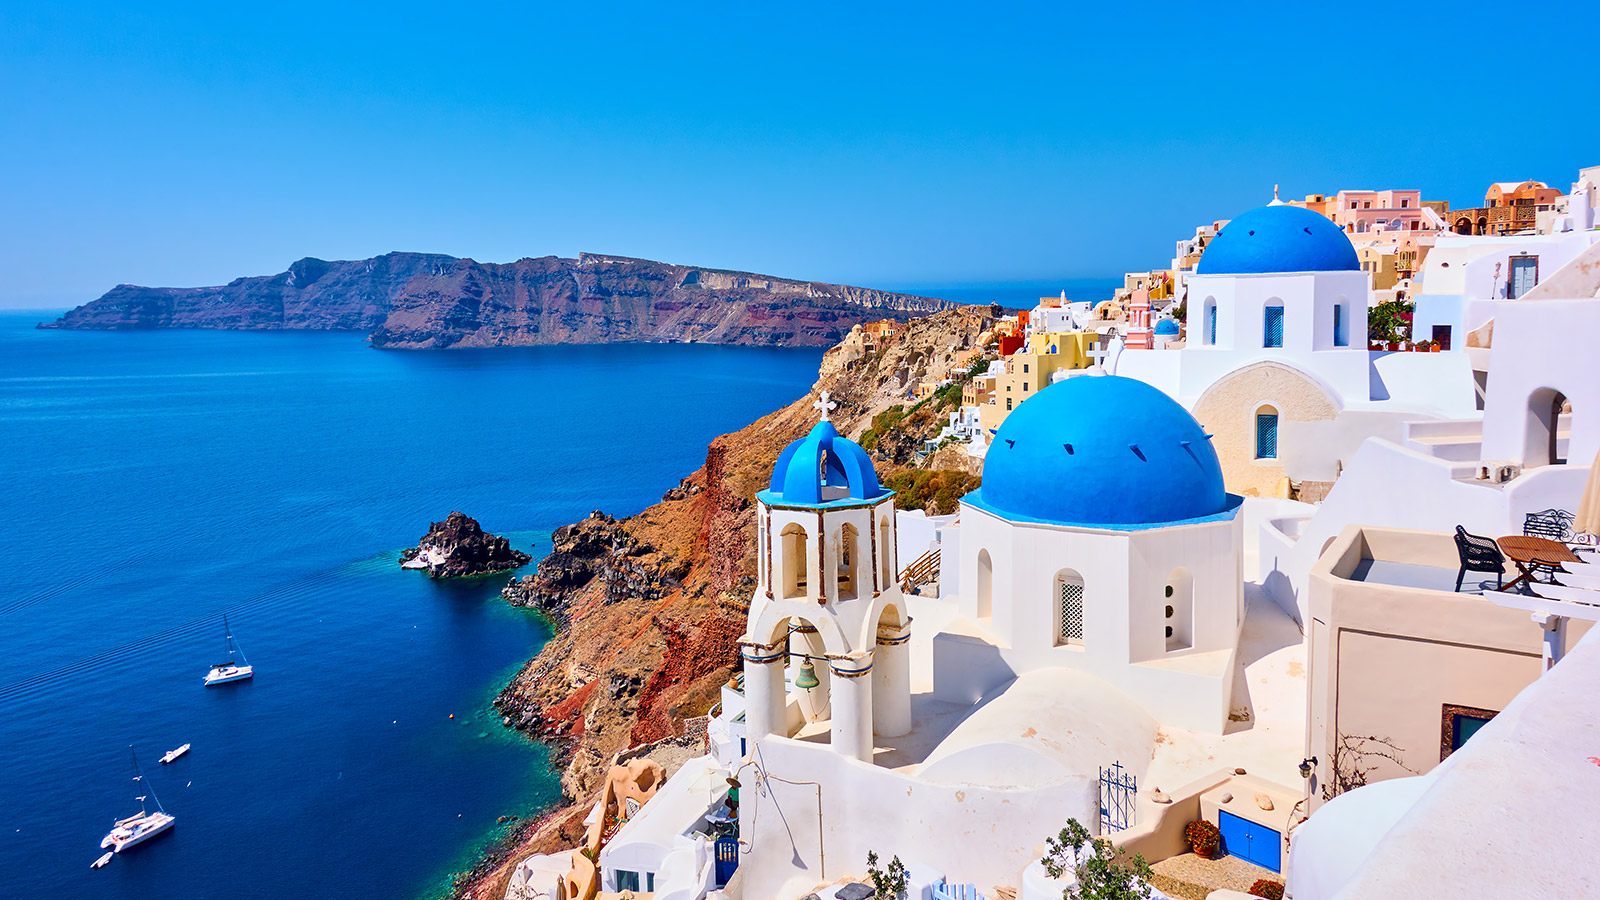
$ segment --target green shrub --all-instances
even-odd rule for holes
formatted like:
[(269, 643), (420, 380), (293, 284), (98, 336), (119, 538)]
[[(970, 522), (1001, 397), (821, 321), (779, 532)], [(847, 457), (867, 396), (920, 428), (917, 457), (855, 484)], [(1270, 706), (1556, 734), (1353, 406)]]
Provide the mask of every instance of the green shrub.
[(907, 870), (897, 855), (892, 858), (885, 871), (878, 868), (878, 856), (875, 851), (869, 851), (867, 858), (868, 878), (873, 886), (876, 900), (897, 900), (905, 894), (908, 884)]
[(1077, 884), (1063, 893), (1064, 900), (1147, 900), (1152, 892), (1148, 882), (1154, 874), (1142, 855), (1137, 855), (1126, 865), (1118, 862), (1116, 849), (1107, 838), (1092, 838), (1085, 826), (1073, 818), (1057, 836), (1047, 840), (1047, 850), (1041, 861), (1049, 877), (1060, 879), (1069, 869), (1075, 874)]

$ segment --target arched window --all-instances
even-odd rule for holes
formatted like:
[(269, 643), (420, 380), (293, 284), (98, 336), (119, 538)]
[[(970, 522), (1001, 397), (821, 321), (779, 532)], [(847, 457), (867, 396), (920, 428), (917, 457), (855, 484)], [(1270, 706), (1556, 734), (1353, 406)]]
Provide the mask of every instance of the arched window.
[(1264, 308), (1263, 333), (1263, 341), (1262, 346), (1266, 348), (1282, 348), (1284, 339), (1284, 308), (1281, 300), (1273, 297)]
[(977, 579), (976, 616), (981, 619), (988, 619), (992, 617), (993, 567), (990, 555), (987, 550), (980, 549), (977, 559)]
[(1368, 231), (1368, 226), (1365, 219), (1358, 219), (1356, 225), (1356, 233), (1364, 233)]
[(846, 523), (841, 528), (837, 562), (837, 579), (839, 598), (844, 599), (851, 599), (857, 596), (857, 565), (859, 554), (859, 532), (853, 525)]
[(780, 534), (782, 573), (782, 595), (784, 599), (804, 598), (807, 594), (807, 552), (808, 538), (804, 529), (799, 524), (791, 523), (783, 528)]
[(1191, 648), (1193, 644), (1193, 577), (1186, 568), (1178, 568), (1171, 573), (1164, 588), (1164, 625), (1165, 649), (1169, 652)]
[(1270, 405), (1265, 405), (1256, 410), (1256, 428), (1255, 459), (1276, 459), (1278, 454), (1278, 411)]
[(1083, 578), (1075, 570), (1065, 569), (1057, 573), (1054, 579), (1055, 645), (1080, 646), (1084, 644), (1085, 591)]
[(1208, 296), (1204, 302), (1204, 344), (1208, 346), (1215, 346), (1217, 342), (1217, 305), (1214, 297)]

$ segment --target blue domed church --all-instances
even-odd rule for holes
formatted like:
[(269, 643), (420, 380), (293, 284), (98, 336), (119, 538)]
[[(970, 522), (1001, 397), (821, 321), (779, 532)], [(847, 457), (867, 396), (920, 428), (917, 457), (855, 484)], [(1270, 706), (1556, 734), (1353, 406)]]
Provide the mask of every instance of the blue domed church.
[[(1154, 385), (1183, 404), (1209, 432), (1230, 490), (1248, 496), (1286, 496), (1290, 480), (1331, 483), (1361, 440), (1385, 426), (1384, 437), (1399, 438), (1398, 427), (1374, 425), (1399, 406), (1408, 414), (1457, 415), (1471, 411), (1471, 373), (1465, 359), (1386, 359), (1367, 350), (1369, 279), (1349, 238), (1336, 224), (1315, 211), (1275, 201), (1230, 219), (1205, 249), (1193, 273), (1185, 278), (1186, 338), (1177, 353), (1126, 352), (1116, 358), (1114, 372)], [(1442, 384), (1455, 392), (1437, 394), (1437, 410), (1391, 391), (1389, 385)], [(1409, 373), (1418, 367), (1439, 371), (1420, 380)]]
[(1118, 376), (1081, 376), (1047, 387), (1015, 410), (997, 431), (985, 461), (982, 487), (962, 500), (958, 599), (962, 621), (934, 640), (934, 690), (939, 699), (968, 703), (1028, 671), (1059, 666), (1086, 671), (1116, 688), (1164, 724), (1219, 734), (1228, 720), (1238, 632), (1242, 619), (1240, 498), (1227, 492), (1212, 439), (1182, 406), (1149, 384)]

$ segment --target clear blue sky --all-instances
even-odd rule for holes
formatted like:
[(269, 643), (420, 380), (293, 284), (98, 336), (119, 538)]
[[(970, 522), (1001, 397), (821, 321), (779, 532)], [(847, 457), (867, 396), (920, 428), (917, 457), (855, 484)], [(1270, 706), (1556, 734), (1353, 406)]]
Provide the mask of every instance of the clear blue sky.
[(868, 9), (811, 4), (375, 4), (361, 11), (299, 4), (94, 4), (8, 0), (0, 19), (0, 306), (73, 305), (120, 283), (199, 285), (281, 270), (298, 257), (359, 258), (395, 249), (435, 251), (493, 261), (588, 250), (877, 286), (1090, 278), (1161, 265), (1193, 226), (1265, 202), (1275, 181), (1291, 196), (1350, 187), (1408, 187), (1459, 206), (1478, 202), (1489, 181), (1534, 178), (1566, 188), (1579, 166), (1600, 164), (1592, 59), (1580, 60), (1568, 35), (1594, 24), (1589, 3), (1534, 4), (1412, 3), (1389, 14), (1363, 4), (916, 4)]

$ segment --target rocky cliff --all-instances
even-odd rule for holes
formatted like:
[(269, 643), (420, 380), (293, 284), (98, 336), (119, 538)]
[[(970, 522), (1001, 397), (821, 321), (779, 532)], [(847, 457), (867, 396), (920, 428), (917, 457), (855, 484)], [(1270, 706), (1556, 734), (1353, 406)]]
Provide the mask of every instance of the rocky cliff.
[[(683, 734), (686, 721), (706, 714), (738, 663), (735, 641), (742, 632), (755, 582), (755, 491), (764, 488), (781, 449), (816, 424), (816, 392), (827, 389), (839, 404), (832, 417), (842, 432), (859, 438), (874, 427), (882, 444), (900, 447), (901, 428), (929, 428), (924, 412), (937, 404), (935, 398), (904, 411), (907, 382), (917, 372), (947, 368), (975, 345), (991, 322), (987, 308), (964, 307), (917, 320), (870, 354), (854, 354), (844, 345), (826, 352), (812, 393), (742, 429), (711, 442), (704, 465), (639, 515), (619, 520), (598, 512), (553, 534), (553, 551), (532, 575), (509, 583), (504, 593), (510, 601), (546, 609), (560, 622), (559, 631), (494, 700), (506, 723), (552, 742), (564, 756), (563, 791), (570, 804), (515, 830), (476, 870), (457, 884), (457, 897), (499, 900), (516, 862), (535, 852), (554, 852), (580, 842), (583, 818), (612, 758), (630, 748)], [(903, 486), (902, 500), (922, 496), (931, 504), (941, 488), (957, 496), (978, 485), (964, 465), (947, 472), (911, 468), (880, 457), (879, 475), (889, 486)]]
[(884, 318), (904, 320), (953, 306), (946, 301), (855, 287), (585, 253), (575, 260), (549, 256), (496, 265), (442, 255), (398, 252), (359, 261), (300, 260), (281, 274), (237, 279), (220, 287), (158, 288), (123, 285), (41, 327), (88, 329), (194, 328), (367, 331), (375, 348), (487, 347), (635, 341), (657, 341), (786, 346), (827, 346), (839, 342), (855, 323)]

